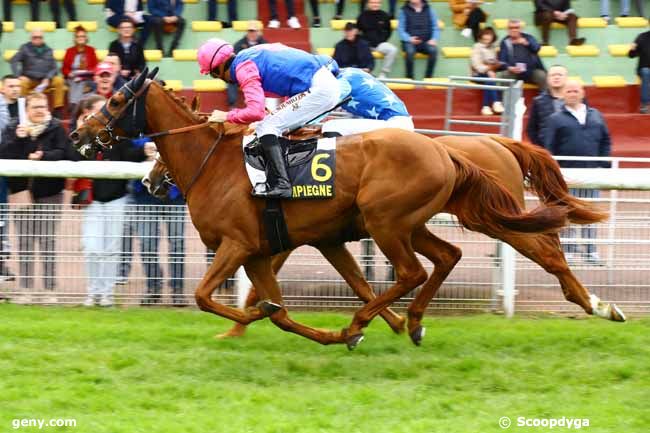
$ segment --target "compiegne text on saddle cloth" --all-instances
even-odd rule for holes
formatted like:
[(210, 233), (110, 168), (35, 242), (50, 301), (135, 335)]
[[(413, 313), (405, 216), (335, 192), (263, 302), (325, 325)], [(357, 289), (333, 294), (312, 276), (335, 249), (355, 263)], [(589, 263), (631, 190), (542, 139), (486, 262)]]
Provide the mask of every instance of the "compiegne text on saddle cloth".
[[(336, 138), (320, 138), (314, 146), (309, 142), (299, 142), (295, 145), (288, 144), (288, 152), (285, 151), (288, 172), (292, 187), (292, 199), (326, 199), (335, 197), (335, 191), (334, 187), (336, 163)], [(246, 170), (251, 184), (255, 189), (262, 188), (266, 181), (266, 175), (259, 156), (251, 156), (250, 146), (255, 146), (256, 139), (255, 135), (244, 136), (242, 143)]]

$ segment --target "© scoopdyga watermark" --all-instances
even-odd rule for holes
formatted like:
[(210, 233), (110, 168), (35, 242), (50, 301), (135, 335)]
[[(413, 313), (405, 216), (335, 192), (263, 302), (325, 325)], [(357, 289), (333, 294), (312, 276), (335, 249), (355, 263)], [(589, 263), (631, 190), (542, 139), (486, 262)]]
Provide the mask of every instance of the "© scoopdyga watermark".
[[(515, 426), (519, 427), (530, 428), (542, 427), (551, 429), (554, 428), (575, 429), (579, 429), (590, 426), (589, 419), (587, 418), (569, 418), (565, 417), (557, 418), (529, 418), (521, 416), (516, 418)], [(497, 422), (502, 429), (509, 429), (513, 424), (511, 418), (504, 416)]]
[(76, 427), (77, 424), (76, 419), (28, 419), (12, 419), (12, 425), (13, 429), (19, 429), (25, 427), (38, 427), (39, 430), (44, 428), (55, 427)]

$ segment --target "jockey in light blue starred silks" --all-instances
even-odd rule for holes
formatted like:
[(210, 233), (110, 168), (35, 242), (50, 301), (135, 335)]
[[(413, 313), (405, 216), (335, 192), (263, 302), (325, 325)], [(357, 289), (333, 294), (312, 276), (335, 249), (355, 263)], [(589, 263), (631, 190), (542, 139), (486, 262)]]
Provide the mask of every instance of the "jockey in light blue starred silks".
[(414, 125), (405, 105), (387, 86), (368, 73), (358, 68), (346, 68), (341, 70), (337, 78), (341, 89), (341, 100), (350, 95), (351, 100), (340, 107), (345, 110), (360, 118), (350, 119), (337, 119), (326, 122), (323, 126), (322, 131), (324, 135), (333, 135), (332, 133), (347, 135), (365, 132), (383, 128), (398, 128), (413, 131)]

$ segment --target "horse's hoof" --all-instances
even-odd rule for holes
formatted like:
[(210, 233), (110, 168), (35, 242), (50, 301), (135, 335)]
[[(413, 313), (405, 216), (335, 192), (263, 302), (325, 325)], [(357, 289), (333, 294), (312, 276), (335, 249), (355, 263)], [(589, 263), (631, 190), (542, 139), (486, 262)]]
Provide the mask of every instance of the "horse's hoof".
[(283, 308), (282, 305), (277, 304), (269, 300), (264, 300), (259, 303), (258, 306), (263, 312), (265, 315), (270, 316), (272, 315)]
[(421, 326), (419, 326), (413, 330), (410, 334), (410, 337), (412, 341), (416, 346), (420, 346), (423, 338), (425, 336), (426, 328)]
[(355, 349), (360, 342), (364, 340), (364, 336), (361, 332), (360, 334), (352, 335), (353, 336), (348, 336), (345, 341), (346, 341), (347, 348), (351, 351)]
[(617, 322), (625, 322), (626, 318), (624, 314), (615, 304), (611, 304), (611, 320)]
[(219, 334), (215, 335), (214, 339), (221, 339), (236, 338), (241, 337), (245, 334), (246, 330), (246, 327), (242, 325), (235, 325), (234, 327), (224, 333)]

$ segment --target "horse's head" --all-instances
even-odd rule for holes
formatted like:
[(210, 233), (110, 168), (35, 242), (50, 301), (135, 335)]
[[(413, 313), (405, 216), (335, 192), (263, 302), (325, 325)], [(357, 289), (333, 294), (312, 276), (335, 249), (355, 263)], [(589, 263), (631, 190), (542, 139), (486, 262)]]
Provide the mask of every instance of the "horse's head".
[(128, 136), (135, 137), (145, 129), (144, 108), (144, 101), (147, 87), (158, 72), (157, 66), (149, 73), (147, 68), (140, 74), (126, 84), (107, 101), (100, 111), (86, 118), (81, 126), (70, 133), (70, 138), (75, 148), (84, 156), (93, 160), (98, 151), (108, 149), (122, 136), (127, 139)]
[(162, 199), (166, 197), (170, 189), (175, 183), (169, 172), (165, 163), (158, 153), (155, 159), (155, 163), (153, 167), (146, 176), (142, 179), (142, 183), (147, 189), (150, 194), (157, 198)]

